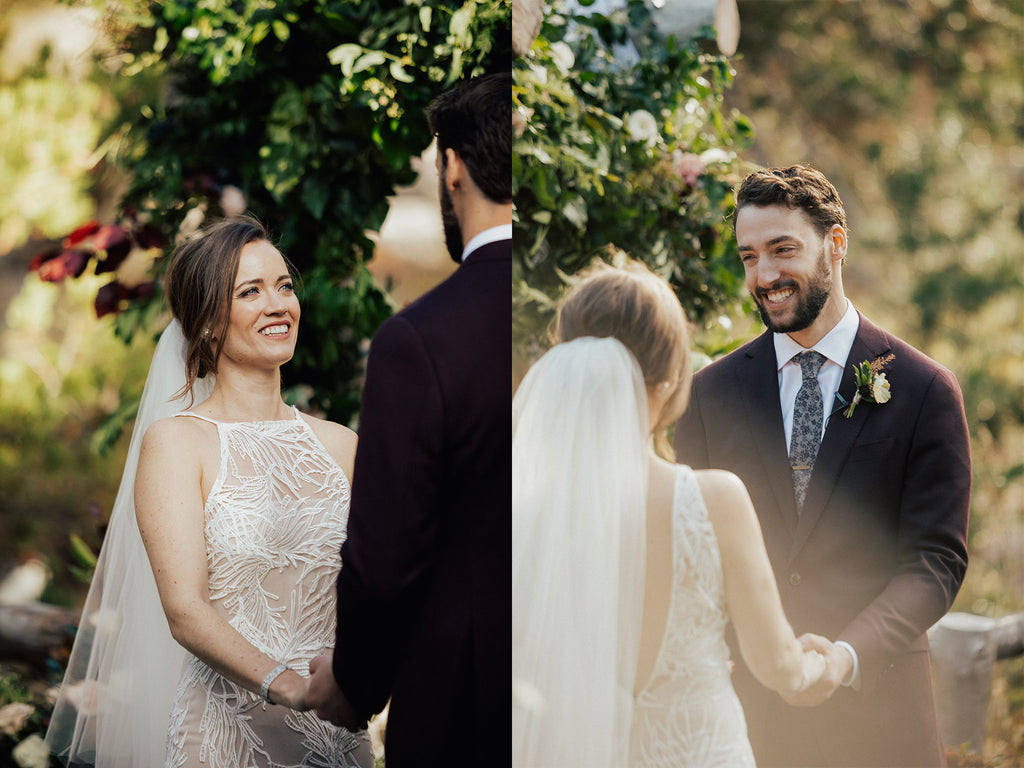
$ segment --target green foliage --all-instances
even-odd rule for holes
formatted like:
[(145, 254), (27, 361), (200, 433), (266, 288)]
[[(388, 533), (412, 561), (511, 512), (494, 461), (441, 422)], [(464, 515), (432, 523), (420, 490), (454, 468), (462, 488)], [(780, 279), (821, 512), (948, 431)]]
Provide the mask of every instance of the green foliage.
[[(611, 260), (620, 251), (642, 261), (671, 282), (691, 319), (704, 324), (723, 311), (737, 310), (742, 292), (742, 274), (728, 217), (732, 204), (732, 189), (742, 170), (735, 154), (748, 145), (753, 129), (743, 115), (723, 108), (723, 94), (734, 76), (727, 58), (703, 51), (702, 40), (657, 39), (643, 0), (631, 0), (627, 11), (576, 17), (556, 5), (548, 15), (528, 57), (516, 61), (514, 94), (518, 120), (513, 169), (516, 210), (514, 331), (517, 342), (530, 348), (551, 316), (553, 301), (571, 274), (598, 257)], [(635, 41), (644, 55), (632, 66), (616, 59), (613, 46)]]
[[(374, 247), (366, 231), (379, 229), (388, 211), (387, 197), (416, 178), (409, 160), (420, 155), (432, 139), (424, 113), (430, 101), (460, 78), (508, 68), (510, 59), (510, 0), (443, 0), (426, 6), (393, 0), (372, 3), (335, 0), (212, 0), (200, 3), (181, 1), (153, 2), (140, 11), (125, 39), (117, 90), (126, 106), (123, 122), (109, 131), (106, 159), (130, 172), (133, 181), (125, 198), (126, 219), (150, 222), (171, 243), (187, 221), (220, 215), (220, 196), (228, 184), (243, 191), (250, 210), (265, 222), (305, 279), (303, 326), (295, 359), (286, 375), (294, 397), (303, 392), (309, 406), (345, 423), (356, 414), (362, 347), (392, 309), (365, 269)], [(154, 312), (138, 310), (120, 316), (116, 330), (126, 339), (141, 328), (154, 331)], [(140, 304), (159, 307), (160, 293)]]
[(65, 82), (33, 73), (12, 82), (0, 82), (0, 113), (18, 118), (0, 121), (0, 210), (4, 211), (0, 234), (0, 253), (5, 253), (27, 240), (37, 226), (53, 232), (69, 229), (90, 215), (90, 203), (85, 194), (88, 188), (89, 155), (98, 137), (93, 115), (101, 108), (102, 97), (98, 85), (87, 82), (75, 83), (71, 90)]

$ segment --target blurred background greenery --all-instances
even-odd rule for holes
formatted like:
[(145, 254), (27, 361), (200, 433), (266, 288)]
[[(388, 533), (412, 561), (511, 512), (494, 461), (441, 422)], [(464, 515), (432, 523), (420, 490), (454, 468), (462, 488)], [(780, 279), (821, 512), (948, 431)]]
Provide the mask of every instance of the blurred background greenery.
[[(515, 59), (518, 149), (515, 329), (520, 372), (544, 347), (543, 331), (567, 274), (596, 256), (613, 261), (619, 251), (641, 259), (671, 281), (695, 324), (701, 361), (717, 356), (763, 330), (742, 288), (731, 226), (722, 217), (731, 205), (731, 186), (753, 167), (806, 163), (820, 169), (836, 185), (847, 208), (852, 240), (843, 279), (848, 296), (861, 311), (955, 371), (964, 392), (974, 457), (974, 487), (969, 539), (971, 564), (954, 610), (995, 617), (1024, 610), (1024, 269), (1024, 2), (980, 0), (742, 0), (716, 3), (738, 11), (739, 46), (722, 54), (712, 29), (695, 26), (673, 41), (665, 20), (681, 18), (683, 6), (715, 8), (716, 2), (568, 0), (550, 3), (530, 52)], [(1024, 660), (997, 664), (984, 755), (987, 765), (1019, 765), (1024, 758)]]

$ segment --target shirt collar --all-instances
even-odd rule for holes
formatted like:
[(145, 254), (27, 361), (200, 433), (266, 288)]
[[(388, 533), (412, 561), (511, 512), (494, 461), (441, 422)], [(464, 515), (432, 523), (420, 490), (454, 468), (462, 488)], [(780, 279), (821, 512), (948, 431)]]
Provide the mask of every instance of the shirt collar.
[(474, 236), (466, 245), (462, 253), (461, 260), (463, 262), (476, 250), (485, 245), (494, 242), (512, 239), (513, 235), (513, 225), (510, 223), (492, 227), (481, 232)]
[[(859, 315), (851, 303), (847, 299), (847, 309), (838, 323), (821, 339), (811, 348), (839, 366), (844, 367), (859, 328)], [(785, 333), (774, 333), (773, 337), (777, 360), (777, 369), (781, 370), (795, 355), (807, 350)]]

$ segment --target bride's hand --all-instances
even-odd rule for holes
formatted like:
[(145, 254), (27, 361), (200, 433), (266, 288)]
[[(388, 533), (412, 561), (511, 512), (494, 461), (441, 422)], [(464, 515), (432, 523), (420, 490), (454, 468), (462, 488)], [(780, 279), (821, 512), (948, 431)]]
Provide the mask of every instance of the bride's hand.
[[(852, 670), (852, 657), (844, 649), (837, 647), (827, 639), (817, 635), (807, 634), (798, 638), (805, 653), (804, 660), (805, 681), (809, 682), (803, 690), (789, 694), (781, 694), (785, 701), (794, 706), (818, 706), (829, 699)], [(825, 668), (817, 673), (817, 679), (811, 677), (815, 672), (815, 667), (823, 663)], [(810, 656), (820, 654), (823, 659), (822, 663)]]
[(270, 699), (274, 704), (284, 706), (297, 711), (306, 711), (311, 708), (307, 703), (307, 697), (309, 686), (309, 680), (293, 670), (288, 669), (275, 679), (271, 685), (269, 691)]
[(806, 633), (798, 638), (802, 648), (805, 652), (813, 650), (818, 652), (826, 656), (833, 649), (833, 643), (825, 637), (811, 633)]

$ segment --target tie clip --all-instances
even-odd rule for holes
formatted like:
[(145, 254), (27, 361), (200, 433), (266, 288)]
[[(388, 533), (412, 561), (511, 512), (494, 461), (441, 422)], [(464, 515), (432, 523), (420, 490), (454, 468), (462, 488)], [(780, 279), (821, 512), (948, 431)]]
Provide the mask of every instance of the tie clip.
[(791, 466), (792, 471), (803, 470), (810, 470), (812, 466)]

